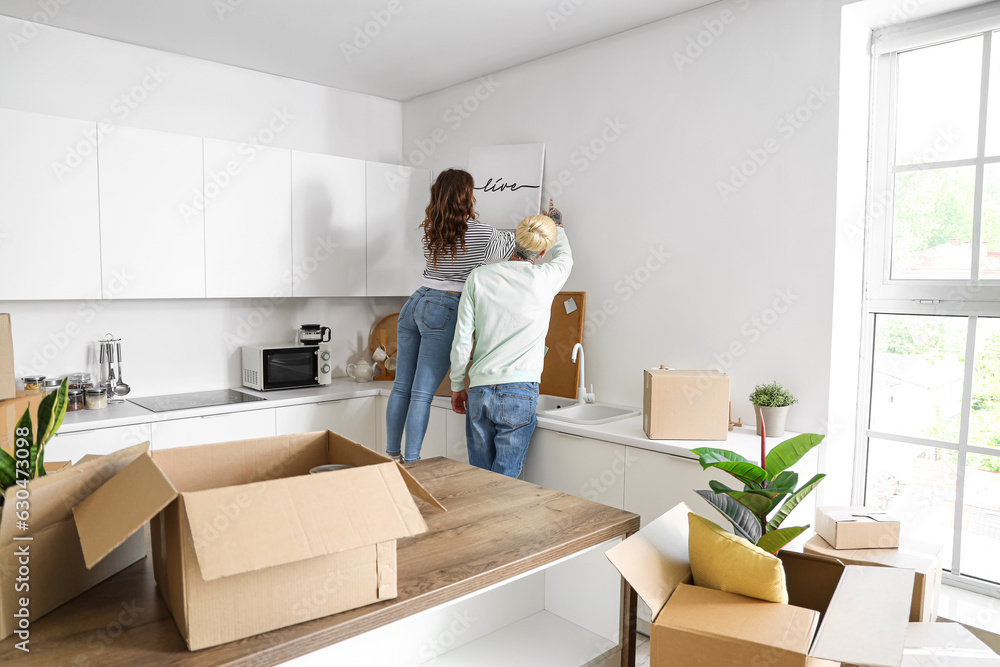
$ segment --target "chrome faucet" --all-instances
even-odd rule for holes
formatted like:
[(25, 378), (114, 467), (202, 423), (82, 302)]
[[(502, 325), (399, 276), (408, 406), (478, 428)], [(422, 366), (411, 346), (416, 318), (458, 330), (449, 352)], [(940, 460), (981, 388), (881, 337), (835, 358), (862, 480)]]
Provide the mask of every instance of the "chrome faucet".
[(585, 377), (585, 357), (582, 344), (578, 343), (573, 346), (571, 359), (573, 363), (577, 363), (577, 355), (579, 351), (580, 372), (577, 403), (581, 404), (593, 402), (596, 400), (592, 385), (589, 393), (586, 390)]

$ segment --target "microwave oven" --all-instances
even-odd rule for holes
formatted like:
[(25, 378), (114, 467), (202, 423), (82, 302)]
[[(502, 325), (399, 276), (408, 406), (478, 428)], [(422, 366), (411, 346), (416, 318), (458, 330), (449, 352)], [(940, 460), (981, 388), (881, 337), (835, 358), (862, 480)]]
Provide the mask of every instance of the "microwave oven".
[(329, 385), (332, 379), (331, 356), (330, 346), (326, 342), (315, 345), (280, 344), (266, 345), (242, 345), (243, 385), (249, 388), (262, 391)]

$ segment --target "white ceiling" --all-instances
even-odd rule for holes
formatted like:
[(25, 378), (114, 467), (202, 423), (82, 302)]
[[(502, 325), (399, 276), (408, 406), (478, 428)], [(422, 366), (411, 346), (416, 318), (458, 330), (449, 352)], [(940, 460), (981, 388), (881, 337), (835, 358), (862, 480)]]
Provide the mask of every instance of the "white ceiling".
[[(45, 22), (61, 28), (334, 87), (402, 101), (709, 4), (709, 0), (331, 0), (53, 0), (0, 0), (0, 14), (30, 20), (44, 11), (43, 7), (58, 8)], [(374, 35), (367, 44), (356, 33), (367, 29)], [(345, 44), (358, 50), (344, 56)]]

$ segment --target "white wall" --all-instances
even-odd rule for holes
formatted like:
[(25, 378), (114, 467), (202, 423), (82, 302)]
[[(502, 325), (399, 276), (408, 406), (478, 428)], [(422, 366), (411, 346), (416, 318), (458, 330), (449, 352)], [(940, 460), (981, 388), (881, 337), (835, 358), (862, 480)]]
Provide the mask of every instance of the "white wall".
[[(404, 106), (404, 160), (434, 169), (466, 165), (470, 146), (528, 142), (546, 142), (545, 184), (564, 213), (577, 264), (566, 288), (587, 291), (587, 374), (600, 400), (637, 405), (641, 399), (642, 368), (661, 365), (700, 369), (716, 363), (732, 376), (733, 415), (753, 419), (747, 397), (754, 384), (778, 379), (800, 398), (787, 421), (791, 430), (824, 430), (830, 379), (834, 228), (836, 201), (840, 3), (826, 0), (728, 0), (496, 74), (487, 81), (472, 82), (412, 100)], [(743, 164), (751, 175), (724, 199), (717, 186)], [(677, 63), (690, 46), (690, 62)], [(660, 251), (671, 254), (663, 263), (657, 258)], [(802, 121), (785, 119), (798, 112)]]
[[(243, 142), (251, 135), (272, 146), (395, 163), (400, 161), (402, 104), (394, 102), (25, 22), (0, 16), (0, 107), (96, 121), (106, 119), (121, 125)], [(55, 376), (79, 370), (97, 371), (94, 342), (109, 332), (123, 338), (124, 374), (136, 396), (240, 386), (239, 343), (248, 342), (291, 341), (298, 323), (319, 322), (334, 328), (334, 358), (338, 375), (357, 357), (372, 325), (384, 315), (399, 311), (402, 299), (345, 299), (227, 300), (0, 302), (0, 312), (12, 313), (16, 367), (20, 375), (32, 371)], [(272, 137), (259, 135), (277, 109), (293, 118), (285, 130)], [(24, 249), (37, 257), (41, 268), (47, 271), (44, 248)], [(97, 257), (81, 256), (81, 264), (99, 261)], [(73, 267), (56, 267), (70, 279)]]

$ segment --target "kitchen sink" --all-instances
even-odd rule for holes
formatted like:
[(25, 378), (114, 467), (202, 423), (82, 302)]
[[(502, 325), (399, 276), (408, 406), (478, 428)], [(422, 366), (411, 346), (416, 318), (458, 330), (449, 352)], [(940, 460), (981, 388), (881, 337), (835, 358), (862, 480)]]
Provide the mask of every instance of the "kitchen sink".
[(536, 411), (540, 413), (555, 409), (573, 406), (577, 405), (576, 399), (557, 396), (545, 395), (539, 395)]
[[(540, 396), (539, 405), (539, 413), (544, 417), (580, 424), (601, 424), (639, 415), (641, 410), (633, 408), (602, 403), (588, 403), (582, 404), (574, 403), (561, 407), (543, 409)], [(563, 399), (567, 401), (571, 399)]]

